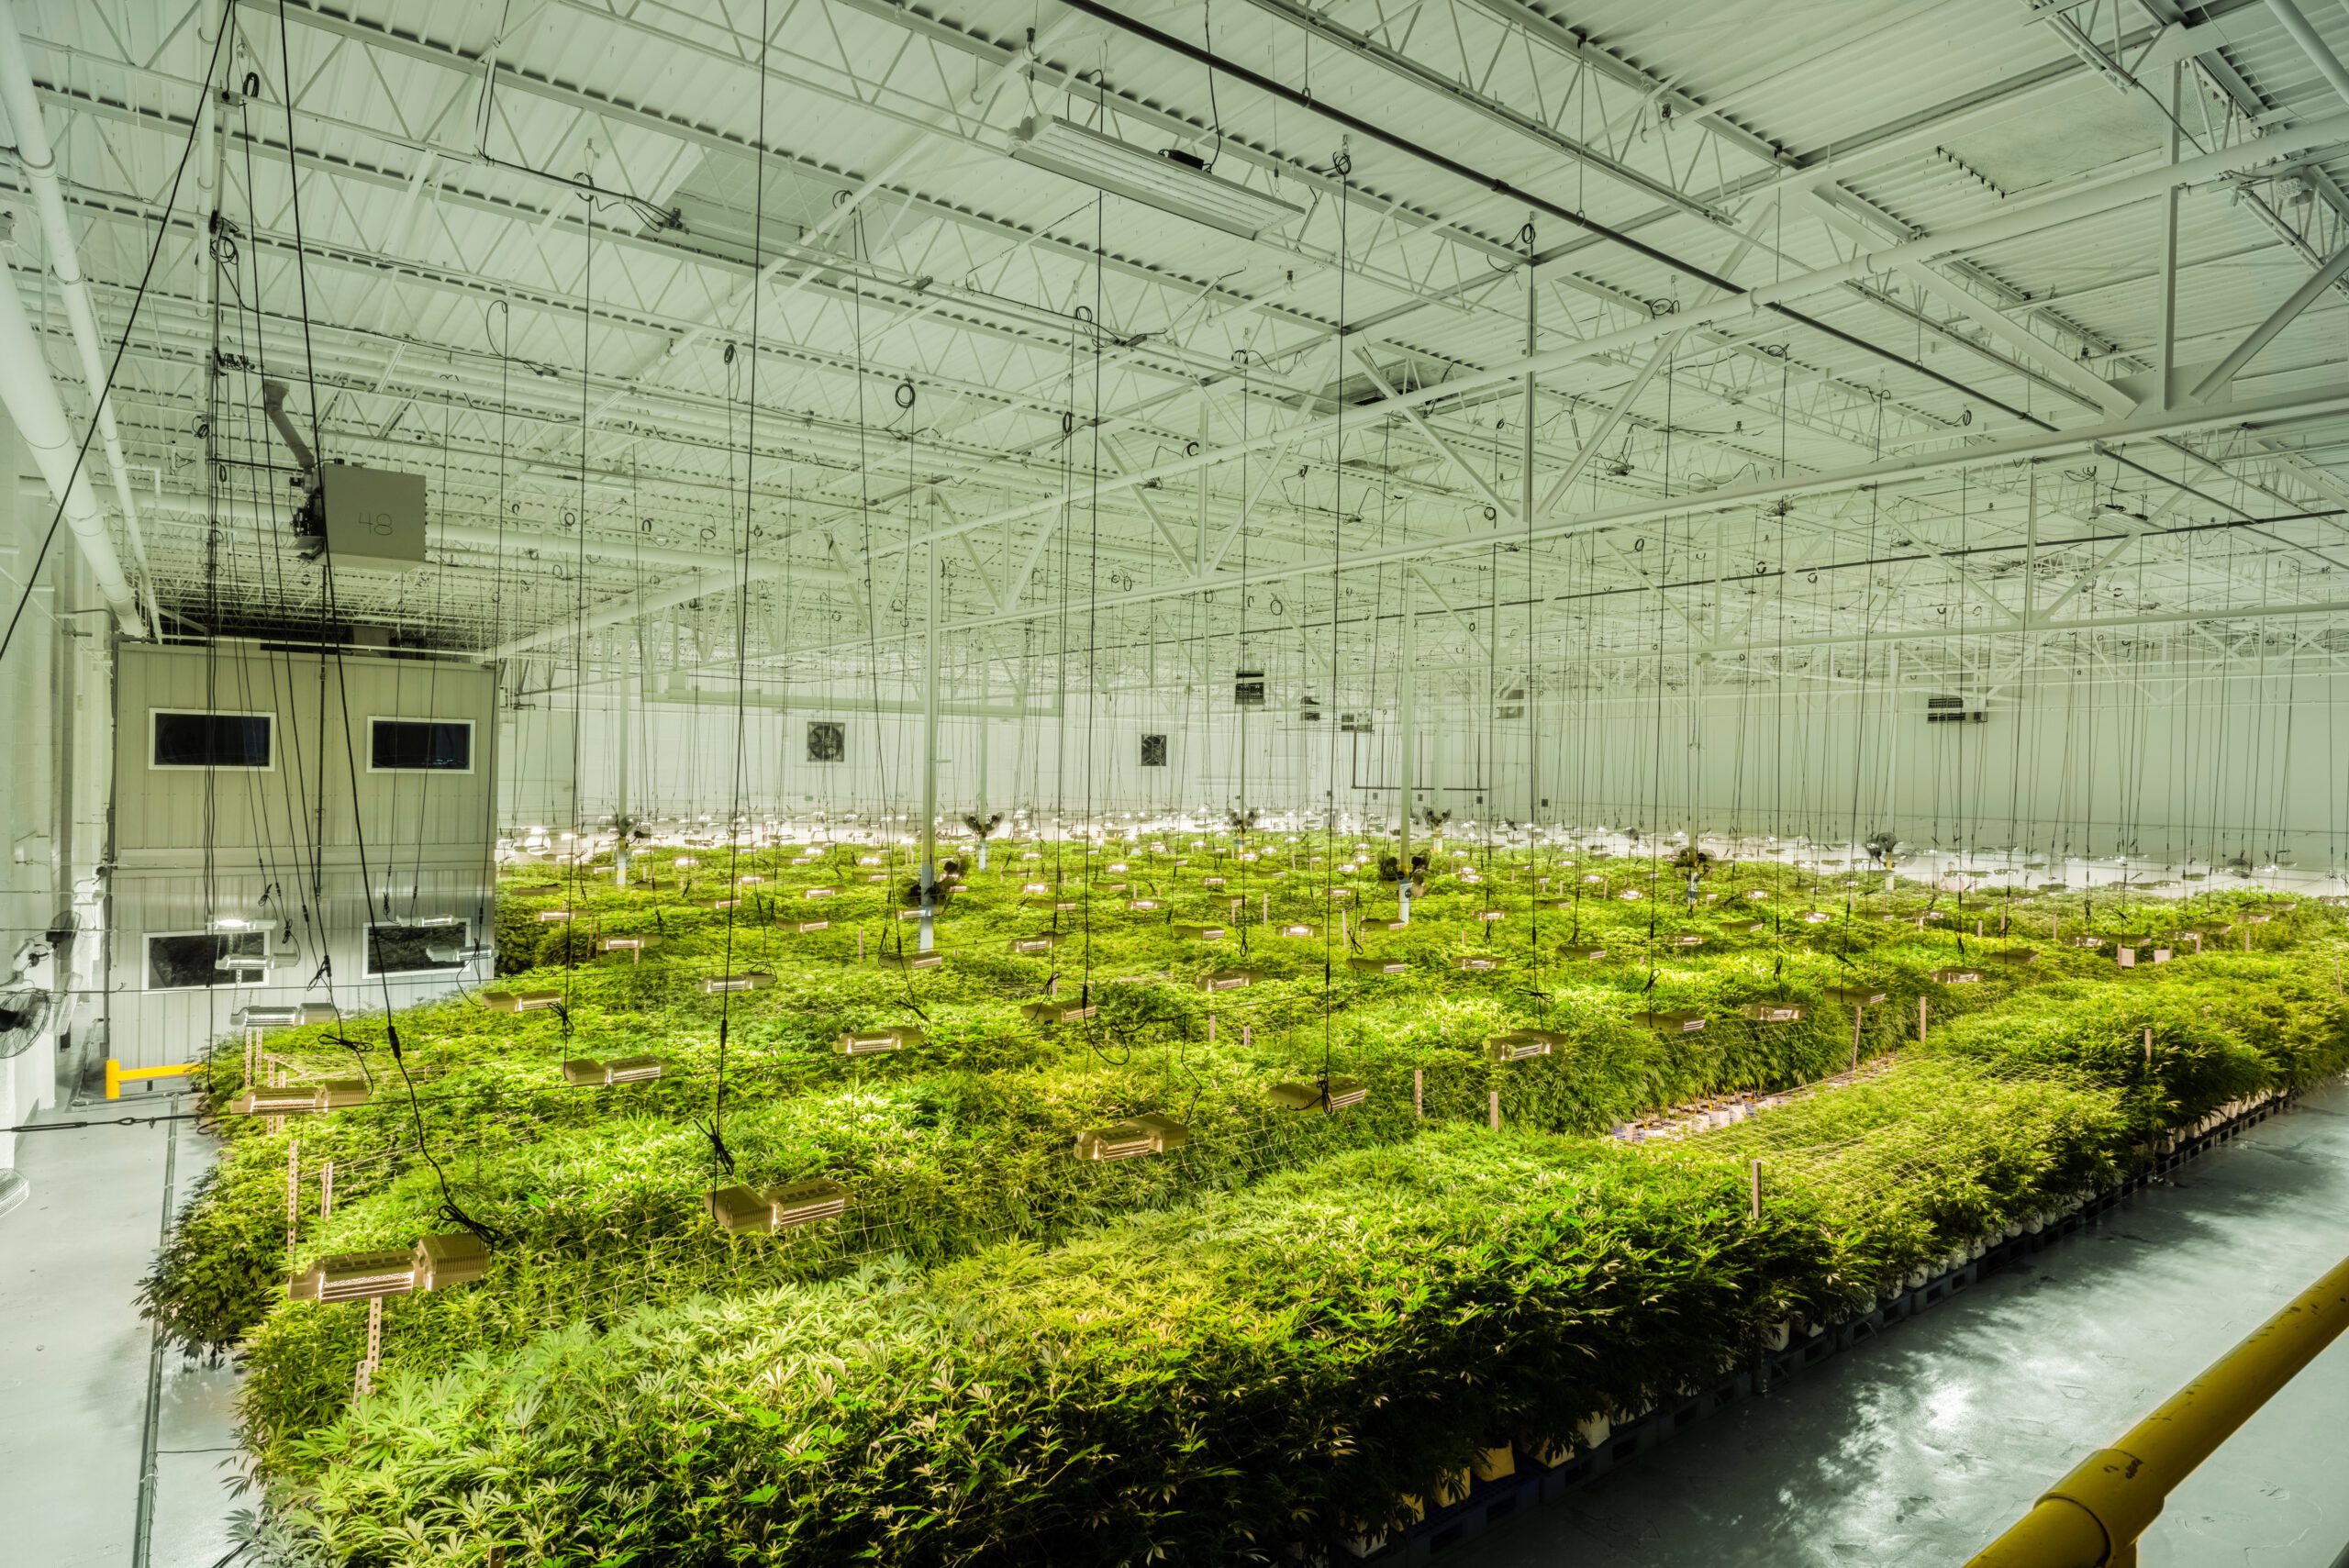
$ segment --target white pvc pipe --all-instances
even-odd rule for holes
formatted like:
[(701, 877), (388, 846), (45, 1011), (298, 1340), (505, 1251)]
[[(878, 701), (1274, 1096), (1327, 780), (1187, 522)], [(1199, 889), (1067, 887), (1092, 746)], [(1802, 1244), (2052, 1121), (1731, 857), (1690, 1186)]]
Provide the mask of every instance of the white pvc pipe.
[(10, 6), (0, 6), (0, 109), (5, 109), (17, 143), (17, 158), (27, 177), (40, 220), (50, 268), (57, 281), (94, 411), (126, 531), (152, 608), (151, 573), (148, 570), (133, 490), (107, 389), (108, 373), (87, 285), (83, 280), (28, 61)]
[(62, 503), (64, 518), (91, 569), (95, 584), (126, 635), (143, 638), (147, 626), (84, 471), (75, 466), (79, 444), (73, 437), (39, 341), (28, 318), (14, 284), (0, 284), (0, 397), (46, 482), (51, 504)]

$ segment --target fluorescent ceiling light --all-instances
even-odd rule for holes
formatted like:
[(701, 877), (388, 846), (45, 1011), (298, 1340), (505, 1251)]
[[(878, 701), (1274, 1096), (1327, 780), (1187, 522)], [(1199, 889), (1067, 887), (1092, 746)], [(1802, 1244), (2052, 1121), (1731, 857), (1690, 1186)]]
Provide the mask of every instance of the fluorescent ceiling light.
[(1024, 118), (1014, 136), (1009, 153), (1015, 159), (1115, 195), (1251, 239), (1302, 217), (1304, 209), (1169, 157), (1157, 154), (1052, 115)]

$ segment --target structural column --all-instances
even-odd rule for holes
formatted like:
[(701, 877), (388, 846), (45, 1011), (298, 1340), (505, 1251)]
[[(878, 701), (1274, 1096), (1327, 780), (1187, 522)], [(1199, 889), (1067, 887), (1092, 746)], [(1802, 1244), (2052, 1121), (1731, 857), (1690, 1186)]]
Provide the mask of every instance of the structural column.
[(934, 922), (937, 904), (935, 840), (938, 803), (940, 631), (941, 614), (938, 545), (933, 538), (925, 549), (926, 618), (924, 639), (922, 797), (920, 828), (920, 949), (927, 952), (934, 946)]

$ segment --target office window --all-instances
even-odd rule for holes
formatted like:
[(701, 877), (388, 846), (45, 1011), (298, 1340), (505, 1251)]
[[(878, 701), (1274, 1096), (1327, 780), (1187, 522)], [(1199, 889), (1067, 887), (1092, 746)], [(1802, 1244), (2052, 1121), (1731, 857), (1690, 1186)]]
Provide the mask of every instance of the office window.
[[(148, 966), (147, 987), (151, 990), (193, 989), (233, 985), (259, 985), (266, 978), (267, 936), (263, 931), (208, 932), (151, 935), (147, 939)], [(223, 960), (254, 961), (242, 966), (223, 963)]]
[(369, 926), (365, 973), (369, 977), (452, 972), (462, 969), (471, 931), (468, 922), (411, 925), (381, 924)]
[(845, 757), (845, 728), (843, 723), (836, 721), (809, 721), (807, 731), (807, 753), (808, 762), (828, 763), (842, 762)]
[(228, 768), (270, 769), (273, 765), (271, 717), (259, 714), (157, 710), (152, 713), (152, 766), (158, 768)]
[(417, 771), (471, 773), (473, 726), (470, 720), (423, 720), (373, 717), (371, 721), (371, 770), (375, 772)]

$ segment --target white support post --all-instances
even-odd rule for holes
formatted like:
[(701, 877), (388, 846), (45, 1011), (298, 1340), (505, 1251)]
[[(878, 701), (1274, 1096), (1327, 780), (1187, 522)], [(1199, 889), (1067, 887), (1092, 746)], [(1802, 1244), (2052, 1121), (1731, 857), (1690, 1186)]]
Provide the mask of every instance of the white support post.
[[(629, 884), (630, 866), (629, 788), (630, 742), (629, 687), (637, 674), (624, 663), (619, 672), (618, 682), (618, 696), (617, 762), (618, 773), (616, 818), (615, 881), (618, 887), (625, 890)], [(638, 639), (640, 665), (640, 634)]]
[(289, 1253), (296, 1246), (298, 1238), (299, 1153), (299, 1140), (289, 1140), (286, 1176), (286, 1244)]
[(923, 746), (920, 864), (920, 895), (919, 950), (928, 952), (935, 946), (936, 882), (936, 823), (938, 806), (940, 626), (941, 622), (939, 543), (932, 539), (925, 552), (926, 625), (924, 634)]

